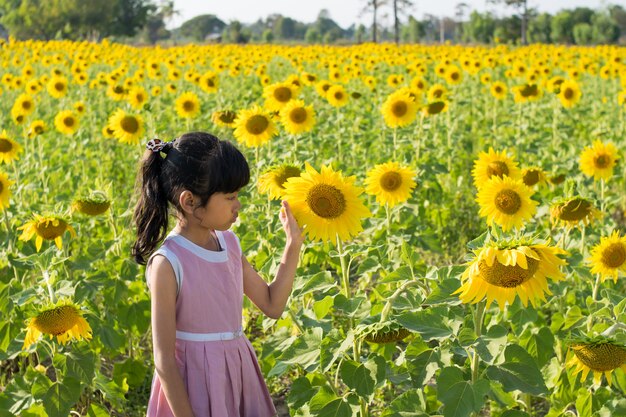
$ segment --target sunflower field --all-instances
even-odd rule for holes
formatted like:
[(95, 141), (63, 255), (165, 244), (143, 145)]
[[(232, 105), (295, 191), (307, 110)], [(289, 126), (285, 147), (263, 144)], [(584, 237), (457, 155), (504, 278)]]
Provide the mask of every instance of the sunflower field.
[(187, 131), (207, 131), (237, 144), (251, 164), (252, 183), (241, 191), (242, 208), (234, 230), (249, 261), (269, 283), (274, 277), (285, 240), (278, 217), (281, 199), (288, 200), (307, 237), (289, 303), (280, 320), (269, 319), (244, 298), (244, 331), (256, 349), (260, 365), (281, 416), (387, 417), (542, 416), (626, 416), (626, 153), (626, 49), (620, 47), (396, 45), (315, 46), (219, 45), (139, 48), (107, 42), (19, 41), (0, 42), (0, 315), (0, 416), (145, 416), (153, 373), (149, 294), (142, 269), (129, 254), (135, 238), (133, 222), (138, 164), (149, 139), (171, 140)]

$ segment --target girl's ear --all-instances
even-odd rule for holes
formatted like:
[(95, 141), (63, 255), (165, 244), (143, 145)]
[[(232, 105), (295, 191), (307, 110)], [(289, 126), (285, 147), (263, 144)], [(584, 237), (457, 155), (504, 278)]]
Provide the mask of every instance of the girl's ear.
[(194, 194), (187, 190), (184, 190), (179, 197), (179, 204), (182, 209), (185, 213), (192, 214), (195, 208), (195, 199)]

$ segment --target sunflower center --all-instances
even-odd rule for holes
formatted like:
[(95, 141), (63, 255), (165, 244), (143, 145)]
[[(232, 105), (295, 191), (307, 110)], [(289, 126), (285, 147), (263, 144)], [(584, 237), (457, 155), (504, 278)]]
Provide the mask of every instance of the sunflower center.
[(215, 85), (215, 83), (213, 79), (211, 78), (209, 79), (208, 79), (206, 83), (208, 87), (214, 87)]
[(28, 110), (32, 107), (32, 103), (29, 101), (23, 101), (22, 103), (22, 107), (24, 110)]
[(451, 72), (450, 78), (453, 80), (458, 80), (459, 78), (459, 73), (455, 72), (453, 72), (452, 74)]
[(143, 94), (140, 93), (136, 95), (136, 101), (139, 102), (143, 102), (145, 99)]
[(233, 122), (237, 115), (234, 111), (227, 110), (222, 112), (221, 112), (218, 119), (224, 123), (229, 124)]
[(488, 164), (487, 169), (487, 174), (489, 178), (495, 175), (501, 178), (504, 176), (508, 176), (509, 172), (508, 166), (505, 162), (501, 161), (493, 161)]
[(6, 139), (2, 138), (0, 138), (0, 153), (6, 153), (10, 152), (13, 148), (13, 146), (12, 142)]
[(602, 169), (608, 167), (609, 164), (611, 160), (612, 159), (608, 156), (610, 155), (603, 154), (596, 156), (594, 159), (594, 164), (596, 168)]
[(61, 306), (41, 312), (35, 319), (34, 326), (43, 333), (56, 336), (63, 334), (76, 325), (78, 314), (74, 306)]
[(63, 123), (66, 127), (70, 128), (74, 126), (75, 122), (74, 118), (70, 116), (63, 118)]
[(34, 132), (39, 135), (43, 133), (43, 127), (39, 125), (38, 125), (34, 127)]
[(115, 86), (113, 90), (116, 94), (122, 94), (124, 90), (123, 87), (119, 86)]
[(67, 227), (67, 223), (60, 219), (44, 219), (36, 224), (36, 230), (38, 235), (47, 240), (53, 240), (62, 235), (65, 231)]
[(407, 113), (408, 109), (406, 102), (402, 101), (398, 101), (394, 102), (391, 108), (391, 110), (395, 117), (402, 117)]
[(499, 94), (502, 93), (503, 90), (501, 86), (496, 86), (495, 88), (495, 92)]
[(573, 347), (577, 359), (590, 369), (596, 372), (603, 372), (613, 370), (623, 365), (626, 360), (626, 350), (618, 346), (613, 345), (609, 343), (602, 343), (594, 345), (581, 345)]
[(296, 124), (300, 124), (304, 122), (307, 118), (307, 113), (305, 109), (300, 107), (292, 110), (289, 114), (290, 120)]
[(607, 246), (602, 252), (602, 263), (606, 266), (610, 268), (617, 268), (622, 266), (626, 261), (626, 245), (620, 242), (614, 242)]
[(389, 192), (394, 191), (400, 187), (402, 183), (402, 178), (400, 174), (396, 172), (387, 172), (381, 176), (380, 181), (380, 185), (384, 190)]
[(504, 189), (497, 193), (495, 197), (495, 204), (499, 211), (509, 215), (513, 215), (519, 211), (522, 205), (522, 201), (518, 193), (510, 189)]
[(346, 204), (345, 197), (339, 189), (331, 185), (325, 184), (316, 184), (310, 189), (306, 198), (306, 201), (308, 205), (314, 213), (323, 218), (332, 219), (339, 217), (346, 210)]
[(292, 99), (292, 93), (290, 88), (286, 87), (279, 87), (274, 90), (274, 98), (278, 101), (282, 103), (285, 103)]
[(433, 91), (432, 96), (435, 98), (441, 98), (441, 97), (443, 94), (443, 90), (439, 89)]
[(334, 98), (337, 100), (342, 100), (344, 96), (342, 92), (340, 91), (338, 91), (334, 93)]
[(4, 189), (4, 185), (2, 181), (0, 181), (0, 195), (1, 195)]
[(566, 88), (563, 93), (565, 99), (570, 100), (572, 99), (574, 95), (574, 91), (570, 88)]
[(247, 120), (246, 125), (246, 130), (252, 134), (257, 135), (261, 134), (267, 129), (269, 125), (269, 121), (265, 116), (261, 115), (254, 115)]
[(579, 221), (585, 218), (591, 211), (592, 204), (586, 200), (582, 199), (573, 199), (564, 203), (559, 209), (559, 219), (569, 221)]
[(137, 119), (135, 117), (131, 116), (126, 116), (121, 120), (120, 125), (124, 131), (131, 134), (135, 134), (139, 129), (139, 123)]
[(534, 169), (533, 169), (526, 171), (523, 177), (523, 182), (528, 186), (532, 186), (538, 183), (540, 178), (539, 175), (539, 171)]
[(54, 88), (55, 90), (60, 92), (65, 90), (65, 84), (61, 82), (57, 82), (54, 84)]
[(539, 260), (538, 260), (526, 256), (527, 266), (527, 270), (518, 265), (506, 265), (506, 266), (495, 260), (492, 266), (488, 266), (484, 260), (479, 263), (480, 276), (485, 281), (495, 286), (507, 288), (514, 288), (522, 284), (532, 278), (539, 268)]

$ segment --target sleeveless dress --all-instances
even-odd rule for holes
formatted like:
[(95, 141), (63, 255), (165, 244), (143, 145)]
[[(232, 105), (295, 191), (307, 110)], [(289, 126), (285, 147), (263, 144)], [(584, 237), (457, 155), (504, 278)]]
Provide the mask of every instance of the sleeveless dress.
[[(259, 366), (255, 351), (246, 336), (241, 333), (243, 293), (242, 254), (238, 238), (231, 231), (216, 231), (222, 251), (208, 251), (178, 234), (170, 233), (161, 247), (152, 256), (147, 264), (146, 278), (152, 258), (157, 254), (165, 256), (174, 270), (178, 287), (176, 306), (176, 320), (177, 334), (175, 356), (195, 417), (271, 417), (277, 414)], [(147, 412), (147, 417), (173, 417), (158, 376), (155, 371)], [(203, 334), (233, 332), (235, 337), (231, 340), (195, 341), (203, 338)]]

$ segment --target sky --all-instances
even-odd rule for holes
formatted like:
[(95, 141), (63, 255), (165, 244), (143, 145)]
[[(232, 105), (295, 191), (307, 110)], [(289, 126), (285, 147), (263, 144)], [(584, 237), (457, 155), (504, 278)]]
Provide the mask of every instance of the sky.
[[(327, 9), (330, 13), (331, 18), (344, 28), (348, 27), (353, 23), (360, 23), (369, 24), (371, 20), (371, 14), (362, 14), (363, 5), (368, 2), (364, 0), (203, 0), (174, 0), (175, 9), (181, 13), (168, 24), (169, 29), (180, 26), (184, 21), (201, 14), (213, 14), (227, 23), (233, 20), (238, 20), (243, 23), (252, 23), (271, 14), (278, 13), (305, 23), (313, 23), (321, 9)], [(408, 12), (419, 19), (425, 14), (454, 17), (455, 11), (455, 6), (462, 1), (469, 5), (469, 11), (476, 10), (482, 12), (490, 10), (499, 15), (512, 14), (514, 9), (501, 6), (495, 6), (483, 0), (413, 0), (414, 7)], [(552, 14), (564, 8), (587, 7), (594, 9), (602, 8), (612, 4), (626, 4), (626, 0), (528, 0), (529, 7), (533, 7), (542, 12), (548, 12)], [(392, 9), (386, 6), (381, 9), (381, 14), (392, 15)], [(387, 23), (391, 23), (392, 16), (388, 16)]]

